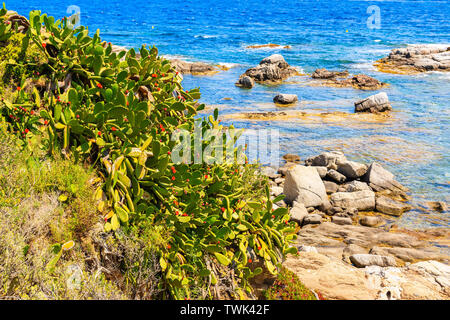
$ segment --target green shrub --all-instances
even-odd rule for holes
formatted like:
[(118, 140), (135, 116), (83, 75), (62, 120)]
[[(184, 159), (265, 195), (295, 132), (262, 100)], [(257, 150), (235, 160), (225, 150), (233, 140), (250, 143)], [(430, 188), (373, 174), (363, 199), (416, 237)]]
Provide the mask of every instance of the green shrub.
[[(62, 156), (92, 165), (101, 181), (94, 194), (94, 200), (99, 202), (97, 209), (104, 215), (106, 232), (113, 232), (116, 236), (145, 233), (148, 228), (156, 229), (166, 239), (153, 246), (164, 278), (158, 285), (163, 298), (191, 298), (192, 288), (203, 288), (203, 298), (218, 297), (210, 289), (222, 280), (218, 270), (233, 270), (237, 280), (232, 279), (233, 298), (244, 298), (253, 291), (247, 280), (262, 272), (261, 268), (250, 269), (248, 265), (249, 256), (256, 255), (271, 274), (277, 274), (283, 255), (296, 252), (289, 242), (295, 238), (294, 225), (288, 223), (289, 215), (286, 208), (272, 209), (273, 203), (279, 201), (281, 196), (271, 202), (267, 180), (255, 174), (256, 166), (233, 163), (213, 164), (174, 164), (170, 155), (175, 144), (170, 135), (179, 128), (193, 132), (197, 120), (203, 130), (224, 128), (219, 124), (217, 111), (206, 119), (198, 119), (197, 112), (206, 107), (196, 101), (200, 96), (198, 88), (187, 92), (181, 87), (181, 78), (168, 61), (160, 57), (156, 48), (141, 47), (138, 55), (134, 49), (114, 53), (112, 45), (101, 41), (98, 29), (92, 38), (84, 27), (72, 29), (66, 26), (66, 19), (61, 21), (32, 10), (30, 14), (30, 26), (22, 42), (23, 51), (34, 45), (44, 57), (40, 62), (19, 61), (27, 68), (32, 66), (40, 71), (41, 78), (47, 83), (45, 92), (21, 88), (24, 82), (17, 83), (17, 91), (0, 103), (1, 113), (9, 131), (21, 139), (25, 148), (36, 142), (53, 157)], [(73, 179), (69, 175), (57, 183), (64, 188), (63, 192), (69, 197), (78, 173), (74, 172)], [(212, 140), (203, 144), (204, 148), (218, 143)], [(239, 149), (235, 147), (235, 156), (239, 156)]]
[(304, 286), (298, 278), (293, 272), (288, 269), (283, 267), (278, 275), (276, 280), (272, 286), (264, 292), (264, 297), (269, 300), (317, 300), (317, 299), (313, 292)]

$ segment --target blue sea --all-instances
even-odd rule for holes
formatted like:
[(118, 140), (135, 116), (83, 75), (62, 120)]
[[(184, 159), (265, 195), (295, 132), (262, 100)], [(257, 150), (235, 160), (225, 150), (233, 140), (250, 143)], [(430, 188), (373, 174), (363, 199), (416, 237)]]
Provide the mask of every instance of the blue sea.
[[(104, 40), (130, 48), (144, 44), (157, 46), (160, 54), (173, 58), (224, 64), (232, 68), (212, 76), (184, 76), (184, 88), (200, 87), (202, 94), (201, 101), (210, 106), (217, 107), (223, 115), (262, 111), (281, 111), (271, 102), (276, 93), (293, 93), (298, 95), (300, 102), (290, 109), (314, 114), (337, 111), (353, 113), (353, 102), (377, 92), (351, 89), (309, 86), (306, 76), (293, 78), (281, 85), (273, 86), (256, 85), (252, 90), (239, 89), (233, 84), (245, 70), (258, 64), (264, 57), (277, 53), (282, 54), (288, 63), (305, 73), (312, 73), (317, 67), (367, 74), (391, 85), (384, 90), (388, 95), (394, 109), (391, 119), (380, 121), (357, 120), (351, 117), (329, 121), (319, 117), (308, 117), (290, 121), (262, 121), (224, 120), (225, 125), (233, 123), (238, 128), (275, 128), (281, 131), (281, 152), (297, 153), (303, 158), (328, 150), (342, 150), (351, 160), (367, 162), (378, 161), (395, 174), (400, 182), (410, 188), (414, 210), (404, 214), (398, 222), (401, 226), (415, 228), (450, 225), (450, 212), (438, 213), (426, 210), (426, 202), (442, 200), (450, 204), (450, 151), (450, 73), (437, 72), (410, 76), (382, 73), (375, 70), (372, 63), (388, 54), (391, 49), (417, 43), (450, 43), (450, 1), (387, 0), (383, 1), (332, 0), (217, 0), (205, 1), (183, 0), (111, 1), (85, 0), (55, 1), (51, 0), (18, 0), (6, 2), (7, 8), (28, 16), (30, 10), (38, 9), (59, 18), (73, 14), (69, 6), (78, 6), (82, 24), (88, 27), (93, 34), (98, 27)], [(279, 44), (291, 48), (247, 49), (248, 45)], [(379, 28), (372, 28), (368, 20), (373, 14), (373, 10), (379, 12)]]

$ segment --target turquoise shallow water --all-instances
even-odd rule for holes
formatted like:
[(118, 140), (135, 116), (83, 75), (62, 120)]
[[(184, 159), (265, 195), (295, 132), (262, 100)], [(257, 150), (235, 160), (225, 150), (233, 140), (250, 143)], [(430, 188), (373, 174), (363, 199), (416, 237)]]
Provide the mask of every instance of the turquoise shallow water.
[[(351, 73), (365, 73), (391, 85), (385, 89), (395, 110), (391, 120), (373, 123), (351, 120), (323, 123), (319, 121), (273, 122), (223, 121), (241, 128), (276, 128), (281, 131), (281, 151), (298, 153), (302, 158), (327, 150), (340, 149), (352, 160), (367, 162), (377, 160), (396, 175), (399, 181), (410, 188), (414, 206), (419, 208), (405, 214), (400, 220), (401, 225), (409, 227), (448, 226), (450, 222), (450, 213), (432, 213), (421, 210), (427, 200), (443, 200), (450, 203), (449, 125), (450, 119), (450, 74), (436, 73), (408, 76), (379, 73), (372, 66), (372, 62), (388, 54), (391, 49), (414, 43), (450, 43), (450, 1), (311, 1), (292, 0), (202, 1), (117, 1), (80, 0), (76, 1), (21, 0), (6, 2), (7, 8), (25, 15), (32, 9), (39, 9), (56, 17), (64, 16), (69, 5), (76, 5), (80, 8), (82, 24), (88, 26), (92, 32), (100, 28), (103, 39), (128, 47), (138, 47), (143, 43), (157, 46), (161, 54), (214, 63), (224, 63), (235, 66), (228, 71), (207, 77), (185, 76), (184, 83), (185, 88), (201, 87), (203, 103), (219, 107), (221, 114), (280, 110), (271, 101), (276, 93), (296, 93), (301, 101), (293, 109), (314, 112), (342, 111), (353, 113), (353, 102), (374, 93), (342, 88), (313, 87), (306, 85), (304, 76), (279, 86), (257, 86), (251, 90), (244, 90), (234, 86), (235, 81), (246, 69), (259, 63), (262, 58), (274, 53), (281, 53), (290, 64), (308, 73), (320, 67), (331, 69), (347, 69)], [(375, 4), (380, 8), (381, 29), (368, 29), (366, 22), (368, 17), (367, 8)], [(268, 43), (290, 45), (291, 49), (245, 49), (249, 45)]]

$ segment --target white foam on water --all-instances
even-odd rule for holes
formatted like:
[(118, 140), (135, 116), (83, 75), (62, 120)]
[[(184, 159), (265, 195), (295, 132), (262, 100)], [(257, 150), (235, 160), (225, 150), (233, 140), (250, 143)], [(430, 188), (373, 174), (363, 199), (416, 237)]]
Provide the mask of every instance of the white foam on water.
[(193, 37), (197, 38), (206, 39), (214, 38), (218, 38), (220, 36), (216, 35), (196, 35)]

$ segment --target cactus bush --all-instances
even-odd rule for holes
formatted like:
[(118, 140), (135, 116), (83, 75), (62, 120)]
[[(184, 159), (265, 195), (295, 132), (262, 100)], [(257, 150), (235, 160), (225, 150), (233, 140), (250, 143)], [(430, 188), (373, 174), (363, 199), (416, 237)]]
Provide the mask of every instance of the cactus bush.
[[(98, 203), (98, 211), (104, 215), (104, 232), (126, 232), (146, 227), (150, 223), (166, 235), (167, 243), (158, 250), (160, 264), (163, 274), (161, 288), (168, 298), (182, 299), (191, 298), (192, 288), (204, 288), (203, 298), (218, 298), (215, 289), (225, 275), (233, 274), (231, 285), (233, 298), (246, 298), (252, 291), (249, 280), (266, 268), (270, 273), (277, 274), (283, 256), (297, 251), (289, 244), (295, 237), (295, 226), (290, 223), (287, 208), (271, 208), (281, 197), (271, 200), (267, 181), (263, 182), (265, 192), (253, 192), (246, 187), (248, 176), (254, 174), (256, 165), (231, 163), (213, 164), (174, 164), (170, 155), (175, 144), (170, 135), (177, 129), (193, 131), (196, 124), (204, 130), (213, 129), (222, 130), (217, 113), (207, 118), (199, 118), (196, 113), (206, 107), (196, 101), (201, 97), (198, 89), (187, 91), (181, 86), (181, 78), (168, 61), (158, 56), (158, 48), (142, 46), (137, 53), (134, 49), (117, 52), (110, 43), (102, 42), (98, 29), (91, 38), (87, 28), (82, 26), (72, 29), (66, 25), (67, 19), (57, 20), (38, 11), (31, 11), (29, 19), (30, 25), (21, 42), (21, 52), (38, 48), (41, 56), (39, 60), (26, 57), (9, 63), (22, 66), (29, 76), (14, 77), (8, 88), (12, 93), (0, 101), (1, 116), (8, 124), (9, 132), (21, 138), (24, 146), (38, 138), (50, 155), (59, 153), (90, 164), (95, 167), (102, 181), (94, 196)], [(6, 27), (7, 32), (0, 33), (0, 41), (6, 42), (15, 33)], [(260, 260), (260, 266), (252, 267), (254, 260)], [(204, 142), (205, 147), (213, 142)]]

